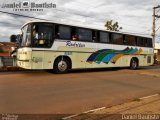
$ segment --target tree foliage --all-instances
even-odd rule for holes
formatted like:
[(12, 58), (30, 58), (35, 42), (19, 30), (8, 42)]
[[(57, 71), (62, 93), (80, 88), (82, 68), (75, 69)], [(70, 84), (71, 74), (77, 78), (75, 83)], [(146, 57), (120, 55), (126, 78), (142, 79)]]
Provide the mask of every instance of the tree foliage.
[(4, 52), (2, 48), (0, 46), (0, 53), (3, 53)]
[(118, 31), (123, 28), (121, 27), (120, 27), (118, 22), (113, 23), (113, 20), (110, 20), (106, 22), (105, 25), (106, 29), (112, 31)]
[(10, 38), (10, 42), (16, 42), (17, 38), (17, 35), (11, 35)]

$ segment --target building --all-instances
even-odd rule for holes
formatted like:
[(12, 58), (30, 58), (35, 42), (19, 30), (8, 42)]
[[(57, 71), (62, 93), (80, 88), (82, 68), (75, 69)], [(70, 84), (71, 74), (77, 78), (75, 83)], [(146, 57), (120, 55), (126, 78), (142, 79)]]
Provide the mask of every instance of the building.
[(155, 43), (155, 48), (154, 52), (155, 56), (155, 63), (156, 63), (160, 64), (160, 43)]
[(17, 44), (16, 43), (6, 42), (0, 42), (0, 67), (9, 66), (15, 66), (16, 64), (15, 58), (12, 57), (11, 54), (13, 50), (13, 48), (17, 47)]

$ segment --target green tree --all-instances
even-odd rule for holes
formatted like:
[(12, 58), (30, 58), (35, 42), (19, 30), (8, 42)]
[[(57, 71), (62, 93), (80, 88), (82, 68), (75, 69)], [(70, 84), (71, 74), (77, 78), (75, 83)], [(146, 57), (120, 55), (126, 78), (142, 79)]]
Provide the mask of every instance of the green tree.
[(11, 35), (10, 38), (10, 42), (16, 42), (17, 38), (17, 35)]
[(0, 53), (3, 53), (4, 52), (2, 48), (0, 46)]
[(123, 28), (121, 27), (120, 27), (118, 22), (113, 23), (113, 20), (108, 20), (105, 24), (106, 29), (112, 31), (119, 31), (119, 30)]

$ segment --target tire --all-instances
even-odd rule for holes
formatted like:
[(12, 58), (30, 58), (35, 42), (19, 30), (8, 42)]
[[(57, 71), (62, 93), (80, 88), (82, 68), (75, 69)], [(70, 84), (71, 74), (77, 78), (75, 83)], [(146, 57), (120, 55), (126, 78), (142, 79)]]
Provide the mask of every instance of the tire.
[(54, 68), (55, 73), (66, 73), (69, 69), (69, 62), (64, 58), (59, 58), (55, 61)]
[(130, 69), (135, 70), (138, 68), (138, 61), (137, 60), (132, 58), (130, 64)]

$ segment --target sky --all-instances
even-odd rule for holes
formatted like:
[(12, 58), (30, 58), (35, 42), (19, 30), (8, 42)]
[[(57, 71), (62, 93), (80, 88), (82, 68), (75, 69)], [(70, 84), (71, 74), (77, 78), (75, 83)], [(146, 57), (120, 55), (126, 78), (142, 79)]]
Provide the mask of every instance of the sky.
[[(112, 20), (115, 22), (117, 21), (122, 28), (122, 32), (132, 33), (140, 35), (151, 35), (152, 29), (152, 21), (153, 7), (160, 5), (160, 0), (23, 0), (0, 0), (0, 11), (8, 12), (23, 15), (39, 18), (46, 19), (50, 21), (56, 22), (60, 22), (70, 24), (78, 25), (86, 27), (92, 27), (100, 29), (105, 29), (104, 25), (107, 20)], [(8, 42), (11, 35), (14, 34), (18, 34), (22, 31), (20, 31), (22, 25), (29, 21), (33, 20), (35, 19), (31, 18), (21, 17), (0, 12), (0, 41)], [(26, 12), (26, 11), (21, 12), (19, 11), (15, 11), (14, 12), (12, 8), (3, 8), (1, 7), (5, 4), (18, 3), (23, 3), (24, 1), (28, 1), (29, 3), (34, 2), (38, 4), (39, 3), (45, 3), (43, 2), (56, 4), (56, 8), (44, 8), (43, 11), (36, 11), (32, 12), (30, 11)], [(156, 33), (157, 37), (156, 38), (156, 42), (160, 42), (160, 29), (158, 29), (160, 26), (160, 18), (156, 20), (156, 28), (157, 32)], [(160, 15), (160, 11), (158, 8), (156, 11), (156, 15)]]

